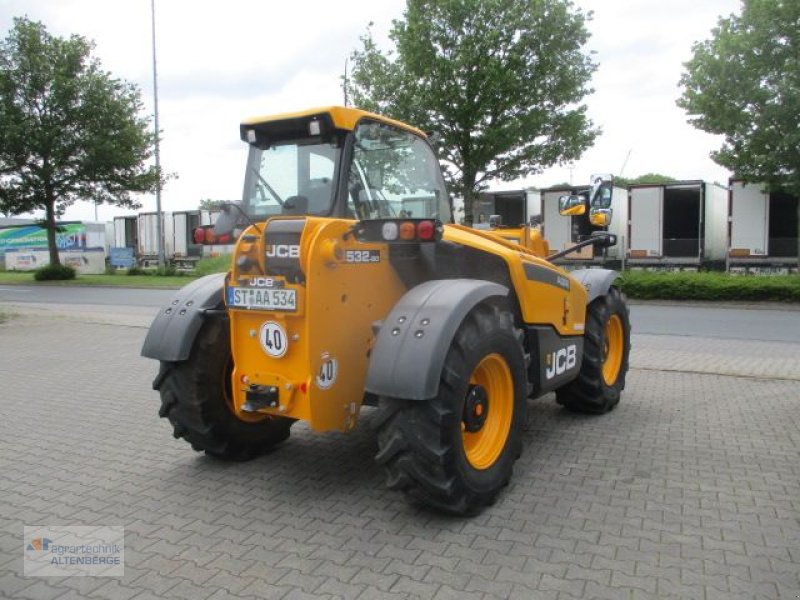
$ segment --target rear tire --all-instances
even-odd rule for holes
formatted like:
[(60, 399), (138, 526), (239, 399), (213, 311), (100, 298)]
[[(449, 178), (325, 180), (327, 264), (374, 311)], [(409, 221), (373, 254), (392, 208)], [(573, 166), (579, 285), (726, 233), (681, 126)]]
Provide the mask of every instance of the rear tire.
[(440, 378), (438, 396), (424, 401), (380, 397), (376, 424), (379, 450), (375, 461), (385, 468), (388, 488), (401, 491), (412, 499), (445, 512), (461, 515), (478, 513), (486, 505), (493, 504), (498, 493), (510, 480), (514, 463), (521, 453), (522, 432), (526, 419), (526, 359), (521, 343), (522, 333), (514, 327), (512, 313), (489, 305), (479, 305), (465, 318), (448, 350)]
[(161, 362), (161, 371), (152, 386), (160, 392), (161, 400), (160, 416), (169, 420), (173, 427), (173, 437), (184, 439), (196, 450), (218, 458), (240, 461), (252, 459), (289, 437), (289, 430), (294, 421), (287, 418), (254, 416), (252, 421), (243, 421), (234, 414), (231, 403), (231, 379), (232, 361), (228, 320), (215, 316), (206, 319), (198, 333), (188, 359), (180, 362)]
[(576, 379), (556, 391), (557, 402), (569, 410), (584, 413), (602, 414), (612, 410), (618, 405), (624, 385), (629, 362), (630, 344), (630, 327), (629, 312), (624, 294), (616, 287), (612, 286), (607, 295), (595, 299), (588, 307), (584, 343), (584, 353), (581, 369)]

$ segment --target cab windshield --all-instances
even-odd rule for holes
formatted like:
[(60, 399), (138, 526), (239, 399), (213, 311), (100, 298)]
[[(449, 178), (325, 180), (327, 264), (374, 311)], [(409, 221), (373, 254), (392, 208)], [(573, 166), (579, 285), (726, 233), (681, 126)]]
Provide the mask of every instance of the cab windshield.
[(349, 191), (348, 212), (358, 219), (405, 218), (434, 218), (444, 222), (451, 222), (449, 200), (436, 157), (426, 141), (409, 132), (379, 122), (361, 121), (354, 133), (354, 150), (349, 172), (348, 185)]
[(276, 144), (264, 149), (250, 146), (244, 190), (244, 208), (251, 217), (261, 219), (276, 215), (310, 214), (315, 215), (330, 215), (334, 197), (334, 175), (340, 152), (337, 143), (305, 143), (294, 141), (289, 143)]
[(250, 145), (244, 185), (243, 206), (249, 217), (260, 220), (279, 215), (308, 215), (333, 216), (337, 192), (336, 180), (345, 140), (349, 137), (353, 152), (346, 152), (350, 162), (342, 170), (347, 182), (346, 205), (336, 210), (336, 214), (355, 219), (410, 218), (437, 219), (443, 222), (452, 221), (449, 200), (436, 157), (426, 141), (410, 132), (371, 120), (362, 120), (348, 136), (338, 135), (329, 141), (323, 141), (318, 138), (301, 140), (295, 139), (275, 142), (266, 147)]

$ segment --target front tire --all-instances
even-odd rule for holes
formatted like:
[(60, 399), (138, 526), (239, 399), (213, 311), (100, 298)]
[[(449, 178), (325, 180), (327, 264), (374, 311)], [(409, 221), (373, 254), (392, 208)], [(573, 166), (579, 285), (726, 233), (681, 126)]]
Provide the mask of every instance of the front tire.
[(240, 461), (252, 459), (288, 438), (293, 419), (256, 415), (246, 422), (235, 415), (232, 406), (231, 383), (232, 359), (228, 320), (217, 315), (206, 319), (198, 333), (188, 359), (180, 362), (161, 361), (161, 370), (152, 387), (160, 392), (161, 400), (160, 416), (169, 420), (173, 427), (173, 437), (184, 439), (196, 450), (218, 458)]
[(403, 492), (412, 499), (445, 512), (461, 515), (475, 513), (494, 502), (498, 493), (510, 480), (514, 463), (521, 453), (522, 433), (526, 418), (526, 359), (521, 343), (522, 333), (515, 329), (511, 312), (490, 305), (479, 305), (465, 318), (447, 352), (436, 398), (424, 401), (381, 397), (377, 421), (379, 451), (375, 460), (385, 468), (388, 487)]
[(584, 343), (584, 354), (581, 369), (577, 378), (556, 391), (557, 402), (569, 410), (584, 413), (602, 414), (613, 410), (619, 403), (628, 368), (630, 348), (630, 326), (629, 311), (624, 294), (616, 287), (612, 286), (607, 295), (595, 299), (588, 307)]

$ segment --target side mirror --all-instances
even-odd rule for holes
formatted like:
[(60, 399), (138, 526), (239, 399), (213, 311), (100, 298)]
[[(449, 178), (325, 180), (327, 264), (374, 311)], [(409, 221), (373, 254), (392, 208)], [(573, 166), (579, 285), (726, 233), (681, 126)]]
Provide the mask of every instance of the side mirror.
[(598, 248), (602, 248), (611, 247), (617, 244), (617, 236), (603, 231), (592, 232), (591, 237), (593, 241), (593, 245)]
[(607, 209), (611, 207), (613, 191), (613, 176), (609, 174), (591, 175), (590, 208), (598, 208)]
[(591, 207), (589, 214), (589, 218), (591, 225), (599, 227), (607, 227), (610, 225), (612, 218), (612, 209), (608, 208), (603, 208)]
[(502, 224), (502, 219), (501, 215), (498, 215), (494, 214), (489, 216), (489, 224), (491, 228), (497, 228), (501, 226)]
[(586, 209), (585, 198), (580, 195), (563, 195), (559, 197), (559, 214), (563, 216), (568, 216), (581, 215), (585, 214)]
[(239, 214), (242, 209), (238, 206), (240, 202), (225, 202), (220, 207), (220, 212), (214, 224), (213, 234), (218, 237), (222, 235), (231, 234), (239, 221)]

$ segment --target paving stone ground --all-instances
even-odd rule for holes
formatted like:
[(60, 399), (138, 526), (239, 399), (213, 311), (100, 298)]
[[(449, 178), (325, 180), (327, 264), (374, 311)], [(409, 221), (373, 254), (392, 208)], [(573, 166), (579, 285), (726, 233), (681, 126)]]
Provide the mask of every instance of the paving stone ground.
[[(195, 453), (157, 415), (158, 397), (149, 387), (157, 365), (138, 356), (145, 330), (134, 321), (104, 324), (85, 319), (22, 315), (0, 327), (0, 596), (32, 600), (81, 598), (221, 600), (227, 598), (458, 599), (679, 598), (799, 598), (800, 585), (800, 344), (762, 345), (728, 341), (636, 335), (628, 385), (618, 410), (601, 417), (576, 416), (562, 410), (549, 395), (530, 404), (524, 453), (517, 464), (514, 479), (497, 504), (473, 519), (444, 517), (406, 503), (401, 496), (384, 488), (383, 476), (372, 460), (376, 448), (367, 413), (354, 435), (317, 435), (297, 425), (289, 441), (272, 453), (248, 463), (225, 464)], [(125, 527), (125, 575), (121, 577), (24, 578), (23, 574), (23, 525), (121, 525)]]

